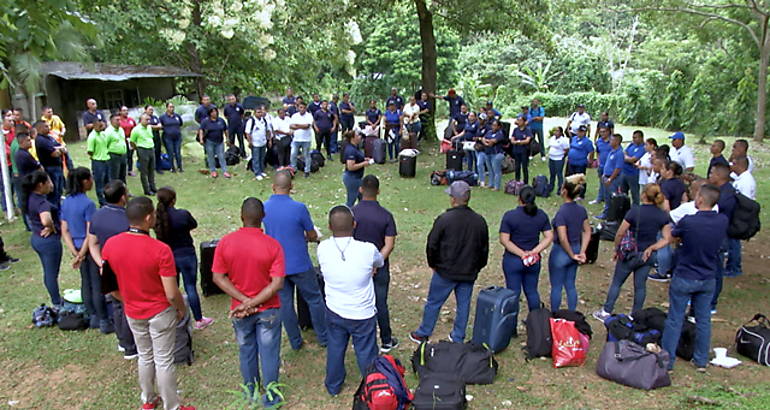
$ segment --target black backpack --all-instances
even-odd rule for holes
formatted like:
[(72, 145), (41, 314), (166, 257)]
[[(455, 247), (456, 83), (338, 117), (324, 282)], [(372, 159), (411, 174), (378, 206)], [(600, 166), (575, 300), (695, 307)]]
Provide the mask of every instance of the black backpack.
[(551, 190), (548, 179), (545, 175), (538, 175), (533, 181), (533, 185), (532, 185), (536, 192), (536, 196), (546, 198), (550, 196)]
[(415, 410), (462, 410), (467, 409), (466, 389), (463, 381), (450, 373), (448, 374), (432, 374), (421, 379), (420, 383), (415, 392), (411, 407)]
[(556, 319), (564, 319), (575, 323), (575, 328), (581, 333), (591, 338), (593, 333), (590, 325), (585, 319), (585, 315), (578, 311), (574, 311), (566, 309), (560, 309), (552, 313), (552, 317)]
[(241, 153), (239, 148), (233, 145), (226, 151), (225, 156), (225, 161), (228, 166), (232, 166), (237, 165), (240, 161)]
[(496, 375), (499, 365), (489, 349), (472, 343), (455, 343), (442, 341), (437, 343), (423, 342), (412, 355), (411, 360), (413, 369), (422, 380), (431, 375), (451, 374), (460, 378), (466, 384), (492, 384)]
[(735, 195), (737, 202), (728, 229), (728, 236), (734, 239), (747, 240), (755, 236), (761, 230), (761, 224), (759, 216), (761, 208), (761, 205), (757, 202), (736, 191)]
[(537, 357), (551, 357), (553, 339), (550, 326), (550, 321), (552, 314), (550, 310), (546, 308), (542, 303), (540, 308), (530, 312), (527, 318), (526, 326), (527, 330), (527, 341), (524, 349), (528, 360)]
[(318, 167), (324, 167), (325, 165), (325, 158), (322, 153), (321, 153), (317, 151), (312, 151), (311, 154), (311, 161), (312, 159), (311, 168), (313, 165), (313, 163), (317, 163)]
[(85, 317), (82, 313), (78, 313), (71, 311), (61, 313), (58, 317), (58, 325), (61, 330), (84, 330), (89, 328), (89, 324)]

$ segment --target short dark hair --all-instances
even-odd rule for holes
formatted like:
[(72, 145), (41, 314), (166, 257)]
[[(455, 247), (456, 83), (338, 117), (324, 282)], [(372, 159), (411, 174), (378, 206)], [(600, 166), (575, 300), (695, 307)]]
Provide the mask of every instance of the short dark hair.
[(635, 130), (632, 135), (638, 135), (642, 138), (644, 138), (644, 132), (641, 130)]
[(22, 113), (24, 112), (23, 108), (19, 107), (15, 107), (14, 109), (13, 107), (13, 111), (19, 111), (17, 112)]
[(617, 133), (612, 135), (612, 138), (617, 138), (619, 142), (622, 142), (623, 140), (623, 138), (621, 134)]
[(155, 208), (152, 200), (143, 196), (133, 198), (129, 201), (126, 207), (126, 216), (130, 224), (141, 224), (147, 216), (155, 213)]
[(330, 210), (329, 217), (329, 226), (333, 232), (345, 232), (352, 231), (354, 226), (354, 218), (352, 210), (345, 205), (337, 205)]
[(377, 195), (380, 186), (378, 178), (374, 175), (370, 174), (365, 176), (362, 180), (362, 186), (361, 184), (363, 194), (367, 196), (373, 196)]
[(126, 183), (119, 179), (115, 179), (106, 184), (104, 191), (104, 195), (105, 201), (109, 204), (115, 204), (119, 202), (125, 195), (127, 191)]
[(20, 133), (17, 133), (16, 135), (16, 139), (20, 144), (22, 140), (29, 137), (29, 134), (24, 132)]
[(52, 109), (52, 107), (47, 105), (45, 107), (44, 105), (41, 109), (41, 111), (44, 111), (48, 109)]
[(253, 223), (261, 223), (262, 219), (264, 215), (264, 206), (261, 200), (254, 197), (249, 197), (244, 200), (241, 209), (241, 214), (243, 221), (247, 220)]
[(120, 115), (116, 113), (114, 113), (110, 115), (109, 119), (111, 120), (117, 117), (120, 117)]
[(731, 173), (729, 165), (728, 165), (721, 163), (716, 163), (712, 168), (711, 174), (712, 173), (718, 175), (721, 179), (725, 180), (729, 179), (730, 172)]
[(38, 121), (36, 121), (33, 125), (33, 127), (37, 128), (38, 126), (47, 125), (49, 124), (45, 121), (41, 120)]
[(716, 144), (721, 147), (722, 150), (724, 150), (726, 146), (726, 145), (724, 141), (720, 139), (717, 139), (713, 142)]
[[(703, 197), (706, 206), (711, 207), (717, 204), (720, 198), (721, 194), (719, 188), (712, 184), (707, 184), (702, 186), (696, 195)], [(717, 165), (723, 165), (722, 163)]]
[(749, 149), (749, 144), (747, 140), (745, 139), (738, 139), (734, 142), (739, 145), (743, 146), (746, 151)]

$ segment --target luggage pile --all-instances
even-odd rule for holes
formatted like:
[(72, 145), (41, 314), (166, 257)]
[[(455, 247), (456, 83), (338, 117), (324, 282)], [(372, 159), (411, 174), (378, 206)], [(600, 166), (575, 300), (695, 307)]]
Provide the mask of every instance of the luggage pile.
[(531, 311), (527, 319), (527, 341), (524, 350), (528, 360), (538, 357), (552, 357), (554, 368), (567, 367), (578, 367), (584, 365), (593, 333), (590, 325), (586, 322), (585, 317), (581, 312), (566, 310), (559, 310), (552, 312), (541, 304), (541, 308)]

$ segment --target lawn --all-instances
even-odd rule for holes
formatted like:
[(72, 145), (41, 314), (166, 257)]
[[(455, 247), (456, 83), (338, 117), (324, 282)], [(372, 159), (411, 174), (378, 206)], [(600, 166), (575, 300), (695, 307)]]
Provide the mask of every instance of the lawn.
[[(63, 332), (55, 328), (31, 329), (31, 313), (35, 306), (48, 301), (42, 282), (42, 268), (19, 221), (1, 226), (7, 252), (23, 260), (0, 275), (0, 369), (0, 408), (27, 409), (138, 409), (140, 405), (135, 361), (125, 361), (117, 351), (116, 337), (102, 335), (97, 331)], [(585, 368), (552, 369), (550, 360), (525, 361), (520, 348), (525, 339), (523, 327), (508, 349), (496, 356), (501, 367), (494, 385), (468, 387), (471, 409), (517, 408), (580, 409), (651, 409), (732, 408), (770, 409), (768, 369), (748, 361), (734, 370), (709, 367), (707, 375), (696, 374), (692, 366), (678, 361), (672, 387), (649, 392), (626, 388), (598, 378), (594, 368), (606, 334), (603, 325), (590, 318), (595, 335)], [(450, 203), (442, 188), (429, 186), (430, 171), (444, 168), (444, 159), (432, 147), (419, 157), (416, 179), (399, 178), (396, 163), (370, 167), (367, 171), (381, 177), (381, 203), (394, 214), (399, 230), (396, 247), (391, 257), (392, 278), (390, 303), (394, 334), (402, 344), (391, 353), (405, 363), (416, 346), (406, 336), (419, 325), (431, 273), (424, 256), (425, 239), (433, 221)], [(232, 179), (213, 179), (194, 171), (205, 167), (200, 147), (193, 142), (184, 146), (186, 173), (157, 176), (158, 186), (171, 185), (178, 191), (178, 207), (189, 209), (200, 223), (194, 234), (196, 243), (220, 237), (238, 228), (240, 202), (249, 195), (265, 200), (271, 195), (270, 180), (256, 181), (239, 164)], [(222, 295), (202, 299), (204, 314), (217, 320), (213, 326), (194, 334), (196, 361), (191, 367), (178, 367), (179, 387), (183, 401), (204, 410), (224, 409), (233, 401), (230, 392), (241, 383), (234, 333), (227, 317), (230, 298)], [(763, 266), (770, 257), (767, 230), (744, 246), (744, 276), (726, 281), (718, 316), (714, 318), (712, 347), (731, 345), (736, 329), (757, 312), (770, 313), (770, 275)], [(283, 337), (281, 380), (286, 385), (287, 409), (350, 409), (353, 393), (359, 382), (354, 356), (350, 350), (347, 361), (348, 379), (339, 398), (329, 398), (323, 385), (325, 357), (310, 331), (305, 334), (308, 345), (299, 352), (292, 351)], [(308, 179), (297, 178), (294, 198), (308, 204), (313, 221), (328, 235), (326, 219), (329, 208), (345, 201), (341, 164), (336, 159)], [(475, 188), (470, 206), (487, 218), (491, 235), (489, 264), (479, 276), (474, 293), (489, 285), (504, 285), (501, 263), (503, 248), (495, 238), (503, 213), (515, 206), (515, 197)], [(606, 241), (596, 264), (581, 267), (578, 274), (579, 310), (588, 313), (599, 308), (604, 300), (614, 266)], [(751, 147), (756, 179), (764, 186), (770, 173), (764, 165), (770, 158), (767, 146)], [(667, 284), (649, 282), (646, 306), (667, 309)], [(444, 308), (433, 338), (445, 339), (452, 326), (454, 302), (451, 298)], [(68, 268), (71, 257), (65, 255), (60, 276), (61, 289), (79, 288), (79, 273)], [(697, 173), (704, 173), (709, 158), (708, 146), (688, 141), (696, 153)], [(625, 283), (616, 311), (629, 310), (632, 302), (632, 283)], [(562, 201), (557, 198), (539, 199), (538, 204), (552, 217)], [(70, 146), (76, 164), (87, 164), (84, 143)], [(547, 174), (547, 165), (537, 159), (531, 163), (530, 175)], [(644, 128), (646, 134), (664, 142), (669, 132)], [(687, 401), (693, 395), (715, 400), (716, 404), (708, 406)], [(541, 297), (550, 290), (544, 265), (540, 285)], [(596, 194), (596, 172), (589, 172), (589, 196)], [(139, 178), (130, 178), (130, 191), (141, 193)], [(616, 130), (630, 141), (631, 127), (617, 126)], [(417, 385), (416, 376), (408, 369), (407, 383), (414, 389)], [(547, 119), (546, 126), (564, 125), (566, 119)], [(769, 204), (768, 193), (759, 189), (759, 202)], [(590, 215), (600, 211), (599, 205), (588, 206)], [(768, 220), (765, 207), (762, 218)], [(316, 246), (311, 244), (313, 259)]]

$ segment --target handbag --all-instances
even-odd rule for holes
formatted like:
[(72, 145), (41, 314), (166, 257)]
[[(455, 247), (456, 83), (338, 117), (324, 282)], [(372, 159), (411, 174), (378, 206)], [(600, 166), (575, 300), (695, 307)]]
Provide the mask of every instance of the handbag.
[(440, 147), (440, 154), (444, 154), (448, 152), (452, 149), (452, 145), (451, 141), (447, 139), (443, 139), (441, 142)]
[(462, 144), (462, 149), (466, 151), (471, 151), (475, 150), (476, 141), (463, 141)]
[[(755, 361), (766, 366), (770, 366), (770, 322), (765, 315), (758, 313), (748, 322), (741, 327), (736, 334), (735, 341), (736, 349), (738, 353)], [(753, 322), (757, 322), (757, 326), (747, 326)]]
[(485, 147), (484, 144), (479, 141), (476, 141), (473, 146), (474, 150), (479, 151), (484, 151)]
[(602, 351), (597, 363), (597, 374), (603, 378), (614, 381), (620, 384), (645, 390), (649, 390), (661, 387), (670, 386), (671, 382), (668, 372), (668, 366), (670, 362), (670, 355), (664, 350), (659, 353), (650, 352), (638, 344), (625, 340), (617, 342), (607, 342)]
[(617, 250), (619, 259), (623, 261), (629, 261), (635, 258), (639, 253), (636, 234), (638, 231), (639, 223), (641, 216), (641, 208), (639, 208), (636, 224), (636, 228), (633, 232), (630, 228), (627, 230), (622, 238)]

